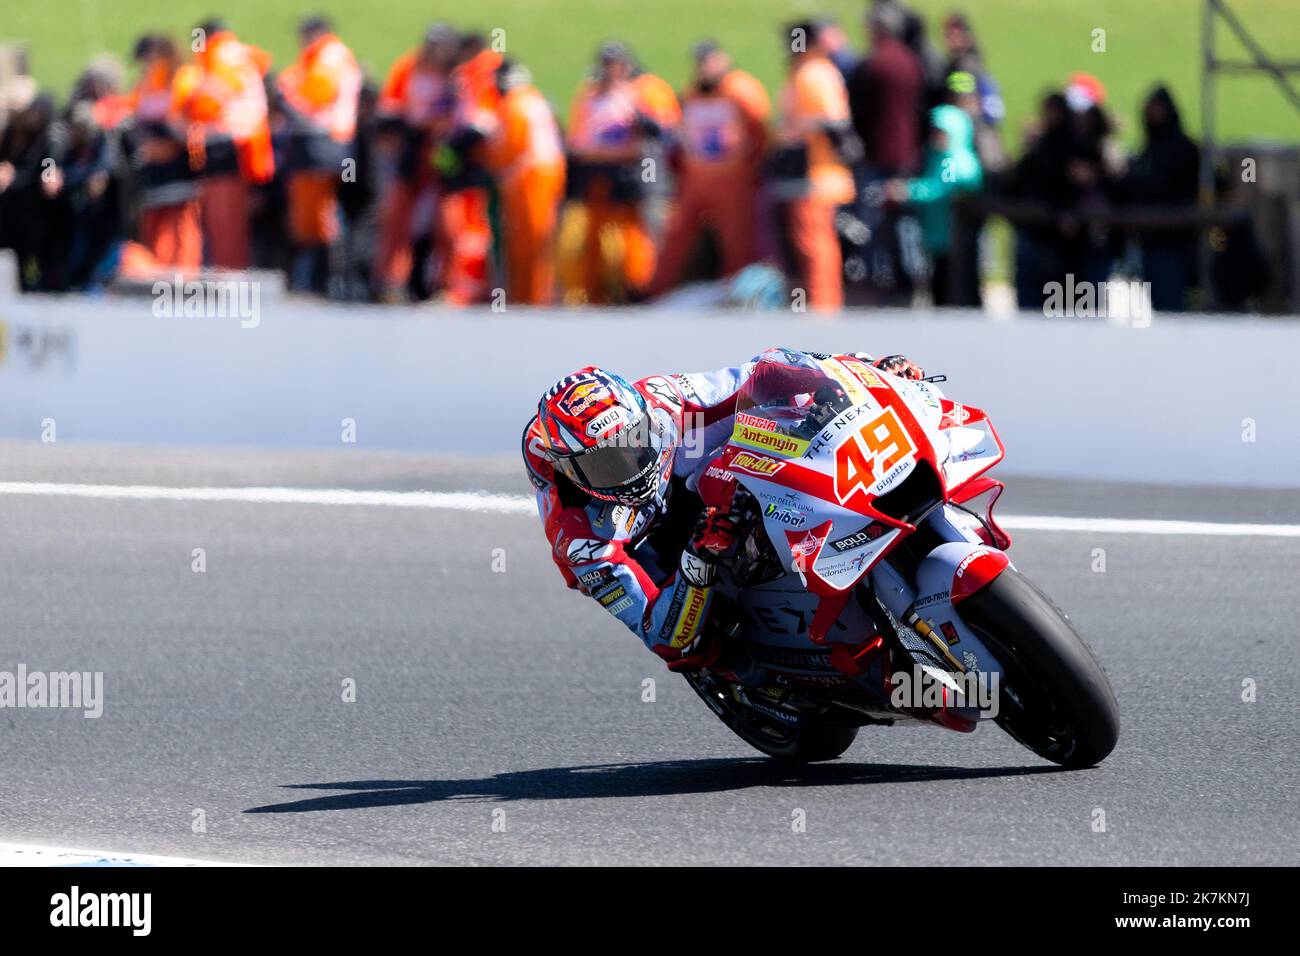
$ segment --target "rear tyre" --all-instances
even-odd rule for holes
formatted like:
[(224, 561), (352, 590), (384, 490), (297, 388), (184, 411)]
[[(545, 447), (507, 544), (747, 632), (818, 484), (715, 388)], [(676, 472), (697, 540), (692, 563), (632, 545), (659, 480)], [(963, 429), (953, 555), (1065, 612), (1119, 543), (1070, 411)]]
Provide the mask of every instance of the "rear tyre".
[(1043, 757), (1070, 769), (1096, 765), (1109, 754), (1117, 742), (1119, 729), (1118, 708), (1111, 685), (1095, 655), (1052, 601), (1019, 573), (1009, 569), (958, 606), (960, 615), (1003, 665), (997, 723), (1016, 740)]
[(799, 763), (824, 761), (839, 758), (852, 744), (857, 737), (858, 727), (824, 724), (796, 727), (738, 703), (731, 695), (729, 686), (707, 670), (683, 675), (691, 686), (722, 721), (739, 737), (751, 746), (768, 756), (778, 760)]

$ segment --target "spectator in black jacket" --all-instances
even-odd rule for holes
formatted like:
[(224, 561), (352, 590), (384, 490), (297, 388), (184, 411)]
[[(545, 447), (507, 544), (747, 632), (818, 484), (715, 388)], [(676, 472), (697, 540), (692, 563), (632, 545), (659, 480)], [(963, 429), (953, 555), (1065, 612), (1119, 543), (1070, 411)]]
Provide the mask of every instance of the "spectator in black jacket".
[[(1196, 203), (1199, 182), (1200, 152), (1197, 145), (1183, 130), (1178, 109), (1167, 89), (1158, 85), (1146, 99), (1142, 113), (1146, 139), (1143, 149), (1131, 162), (1121, 185), (1125, 198), (1132, 203), (1173, 207), (1190, 207)], [(1140, 236), (1143, 276), (1151, 284), (1152, 306), (1157, 311), (1185, 311), (1187, 290), (1193, 283), (1196, 267), (1196, 230), (1190, 229), (1174, 232), (1148, 233)]]

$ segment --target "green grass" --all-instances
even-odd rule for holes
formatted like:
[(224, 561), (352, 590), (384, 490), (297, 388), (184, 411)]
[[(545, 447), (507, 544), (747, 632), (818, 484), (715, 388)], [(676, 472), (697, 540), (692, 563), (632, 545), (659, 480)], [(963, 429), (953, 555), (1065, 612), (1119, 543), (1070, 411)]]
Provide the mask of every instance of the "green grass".
[[(163, 28), (184, 39), (195, 22), (217, 11), (228, 18), (240, 36), (272, 51), (279, 66), (289, 62), (295, 53), (294, 24), (301, 13), (317, 9), (333, 13), (343, 35), (371, 71), (380, 77), (396, 54), (415, 44), (427, 22), (441, 17), (463, 27), (504, 28), (508, 52), (529, 64), (544, 91), (563, 110), (598, 41), (614, 35), (629, 40), (648, 67), (678, 84), (687, 74), (689, 45), (702, 36), (715, 36), (732, 50), (737, 62), (775, 89), (782, 71), (777, 27), (790, 18), (825, 12), (840, 17), (857, 39), (865, 0), (812, 2), (755, 0), (482, 0), (466, 5), (413, 0), (284, 2), (274, 0), (28, 0), (3, 0), (0, 39), (27, 41), (36, 76), (61, 96), (92, 53), (109, 51), (125, 57), (137, 33)], [(1138, 138), (1136, 110), (1144, 93), (1159, 79), (1171, 85), (1193, 132), (1199, 128), (1199, 1), (1189, 0), (911, 0), (932, 22), (954, 7), (967, 10), (979, 35), (990, 67), (1002, 85), (1009, 112), (1007, 143), (1014, 148), (1042, 93), (1076, 70), (1092, 71), (1105, 83), (1129, 144)], [(1300, 139), (1300, 119), (1265, 76), (1221, 81), (1219, 140)], [(1300, 11), (1295, 0), (1230, 0), (1233, 8), (1272, 55), (1300, 60)], [(1221, 55), (1244, 56), (1239, 45), (1220, 27)], [(1107, 53), (1091, 52), (1093, 29), (1107, 30)]]

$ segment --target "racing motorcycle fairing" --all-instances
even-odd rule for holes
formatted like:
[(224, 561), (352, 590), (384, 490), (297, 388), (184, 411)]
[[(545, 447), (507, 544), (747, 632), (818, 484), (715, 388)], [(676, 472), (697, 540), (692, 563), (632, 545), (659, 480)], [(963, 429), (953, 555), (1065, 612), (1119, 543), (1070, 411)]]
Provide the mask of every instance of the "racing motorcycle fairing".
[[(1000, 672), (1000, 664), (957, 614), (954, 605), (1011, 565), (997, 546), (1009, 540), (988, 514), (966, 507), (982, 496), (995, 499), (1002, 484), (980, 476), (1004, 456), (1002, 444), (982, 411), (948, 401), (934, 384), (892, 376), (851, 357), (823, 357), (788, 352), (758, 360), (740, 388), (733, 435), (722, 463), (757, 500), (764, 530), (783, 566), (815, 600), (802, 640), (836, 651), (835, 626), (847, 612), (859, 583), (870, 574), (873, 590), (900, 632), (914, 637), (913, 657), (955, 692), (941, 722), (953, 729), (970, 730), (975, 715), (963, 706), (953, 674)], [(884, 559), (922, 524), (940, 540), (907, 579)]]

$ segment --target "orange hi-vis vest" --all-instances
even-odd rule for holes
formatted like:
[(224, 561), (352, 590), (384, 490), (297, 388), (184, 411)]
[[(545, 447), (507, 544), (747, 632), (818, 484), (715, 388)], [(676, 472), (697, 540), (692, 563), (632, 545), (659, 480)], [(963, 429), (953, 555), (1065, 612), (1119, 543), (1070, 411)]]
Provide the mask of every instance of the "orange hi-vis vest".
[(206, 49), (197, 53), (195, 65), (178, 69), (175, 96), (179, 114), (207, 132), (229, 135), (236, 144), (241, 175), (250, 182), (267, 182), (275, 174), (268, 119), (268, 110), (263, 79), (270, 65), (269, 54), (238, 41), (232, 32), (222, 31), (207, 38)]
[(688, 167), (698, 165), (705, 167), (735, 166), (756, 161), (764, 148), (765, 124), (770, 114), (770, 103), (760, 83), (743, 71), (733, 70), (726, 75), (715, 91), (705, 93), (693, 88), (683, 98), (681, 133), (684, 160)]
[(496, 86), (495, 73), (503, 60), (502, 54), (486, 48), (455, 69), (453, 75), (457, 98), (457, 126), (470, 127), (489, 132), (495, 127), (500, 96)]
[(278, 80), (278, 87), (292, 108), (321, 128), (336, 142), (349, 143), (355, 134), (357, 119), (358, 99), (364, 82), (363, 73), (350, 49), (332, 32), (318, 38), (302, 50), (297, 61), (282, 72)]
[(505, 183), (527, 170), (547, 166), (562, 166), (564, 162), (563, 146), (556, 121), (549, 104), (541, 93), (533, 86), (521, 86), (507, 92), (501, 99), (497, 110), (498, 124), (489, 144), (489, 161)]

